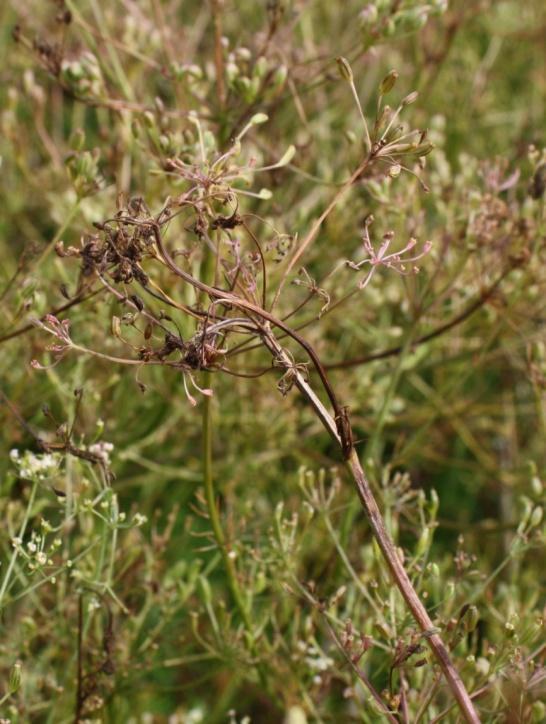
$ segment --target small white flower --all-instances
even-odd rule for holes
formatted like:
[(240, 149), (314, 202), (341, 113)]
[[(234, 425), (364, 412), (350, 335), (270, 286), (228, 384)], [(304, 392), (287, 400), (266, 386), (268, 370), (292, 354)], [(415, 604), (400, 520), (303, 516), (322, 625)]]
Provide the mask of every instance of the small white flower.
[(306, 661), (311, 669), (313, 669), (316, 671), (322, 672), (326, 671), (333, 666), (334, 663), (332, 659), (328, 657), (319, 655), (317, 658), (306, 657)]
[(56, 469), (60, 459), (58, 455), (48, 453), (42, 454), (36, 454), (27, 450), (22, 456), (18, 451), (11, 451), (10, 457), (14, 463), (18, 466), (20, 475), (25, 478), (43, 480), (50, 476)]
[(52, 531), (52, 527), (48, 520), (42, 518), (40, 522), (41, 527), (43, 528), (46, 533), (50, 532)]
[(95, 443), (89, 446), (89, 451), (94, 455), (98, 456), (102, 460), (105, 465), (110, 465), (111, 462), (110, 455), (114, 448), (114, 444), (104, 441), (100, 441), (102, 442)]
[(94, 610), (100, 609), (100, 604), (99, 600), (95, 597), (92, 597), (89, 602), (88, 605), (88, 610), (91, 614)]
[(200, 707), (195, 707), (187, 712), (186, 719), (187, 724), (198, 724), (203, 721), (205, 715), (203, 709)]
[(39, 565), (44, 566), (47, 562), (47, 558), (46, 554), (42, 551), (39, 551), (36, 556), (36, 559)]

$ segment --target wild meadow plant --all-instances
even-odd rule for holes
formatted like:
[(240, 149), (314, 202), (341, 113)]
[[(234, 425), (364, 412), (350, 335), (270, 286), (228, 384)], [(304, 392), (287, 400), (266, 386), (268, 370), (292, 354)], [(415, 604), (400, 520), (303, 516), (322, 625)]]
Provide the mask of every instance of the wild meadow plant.
[[(546, 159), (539, 128), (545, 80), (523, 50), (515, 54), (508, 79), (492, 72), (507, 34), (520, 33), (531, 50), (539, 44), (530, 30), (544, 15), (539, 3), (530, 3), (520, 19), (517, 4), (484, 2), (451, 8), (444, 2), (307, 3), (272, 1), (257, 10), (219, 1), (111, 5), (67, 1), (3, 12), (12, 32), (1, 122), (6, 215), (0, 238), (5, 251), (2, 410), (5, 417), (2, 504), (4, 516), (0, 594), (4, 718), (9, 721), (199, 722), (232, 721), (542, 721), (545, 653), (540, 555), (544, 542), (545, 351), (541, 337)], [(500, 110), (509, 83), (518, 91), (505, 119)], [(523, 67), (531, 88), (518, 86)]]

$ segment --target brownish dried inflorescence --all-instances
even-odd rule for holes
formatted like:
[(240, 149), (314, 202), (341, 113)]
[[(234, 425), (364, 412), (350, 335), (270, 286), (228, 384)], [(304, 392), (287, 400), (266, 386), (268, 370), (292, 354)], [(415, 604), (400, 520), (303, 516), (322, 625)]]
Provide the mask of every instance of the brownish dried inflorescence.
[(80, 249), (69, 247), (66, 251), (61, 241), (56, 246), (57, 254), (62, 257), (77, 256), (82, 260), (82, 273), (85, 277), (95, 273), (109, 276), (113, 282), (128, 284), (135, 280), (145, 287), (148, 282), (148, 275), (142, 270), (141, 263), (149, 253), (153, 240), (153, 230), (148, 222), (137, 216), (131, 216), (126, 212), (119, 212), (115, 218), (106, 222), (94, 224), (99, 232), (82, 237)]

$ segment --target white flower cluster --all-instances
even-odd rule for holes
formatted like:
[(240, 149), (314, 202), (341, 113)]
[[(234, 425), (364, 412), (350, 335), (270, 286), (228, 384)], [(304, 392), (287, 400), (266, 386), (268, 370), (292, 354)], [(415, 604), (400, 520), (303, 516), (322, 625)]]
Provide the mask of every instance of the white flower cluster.
[(33, 480), (44, 480), (50, 477), (57, 470), (60, 460), (60, 456), (56, 454), (46, 453), (40, 454), (36, 454), (30, 451), (25, 451), (22, 455), (18, 449), (12, 449), (10, 452), (10, 458), (17, 468), (21, 477)]
[(147, 517), (137, 512), (134, 516), (132, 521), (133, 525), (139, 527), (143, 525), (147, 522)]
[(26, 561), (30, 572), (34, 572), (54, 565), (54, 561), (50, 556), (54, 554), (62, 545), (62, 541), (58, 538), (56, 538), (48, 544), (45, 536), (33, 531), (30, 538), (25, 545), (20, 537), (12, 538), (12, 544), (20, 556), (22, 556)]
[[(301, 640), (296, 643), (297, 648), (303, 655), (303, 660), (313, 674), (313, 683), (320, 684), (322, 680), (321, 674), (329, 670), (334, 665), (334, 661), (316, 646)], [(294, 658), (300, 658), (300, 655), (295, 654)]]
[(102, 442), (95, 443), (89, 446), (89, 452), (101, 458), (105, 465), (110, 465), (111, 462), (110, 455), (114, 448), (114, 444), (104, 441), (100, 441)]

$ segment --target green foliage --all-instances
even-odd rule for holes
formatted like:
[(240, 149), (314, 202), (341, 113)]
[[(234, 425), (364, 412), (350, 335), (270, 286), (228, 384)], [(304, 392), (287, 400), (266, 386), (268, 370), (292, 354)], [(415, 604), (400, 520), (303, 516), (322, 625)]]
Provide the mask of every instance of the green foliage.
[[(0, 454), (0, 715), (11, 722), (150, 722), (460, 721), (460, 714), (426, 642), (389, 574), (336, 443), (298, 389), (306, 379), (325, 405), (332, 400), (297, 339), (276, 328), (273, 339), (252, 311), (209, 295), (212, 286), (265, 310), (298, 331), (315, 350), (338, 400), (349, 407), (355, 444), (399, 554), (484, 722), (544, 721), (544, 597), (546, 382), (545, 310), (545, 89), (541, 43), (546, 17), (542, 2), (331, 2), (154, 0), (150, 3), (32, 2), (21, 11), (14, 2), (1, 5), (0, 192), (1, 196)], [(211, 287), (199, 290), (174, 273), (152, 234), (156, 228), (175, 266)], [(271, 338), (283, 347), (272, 360)]]

